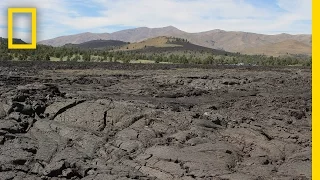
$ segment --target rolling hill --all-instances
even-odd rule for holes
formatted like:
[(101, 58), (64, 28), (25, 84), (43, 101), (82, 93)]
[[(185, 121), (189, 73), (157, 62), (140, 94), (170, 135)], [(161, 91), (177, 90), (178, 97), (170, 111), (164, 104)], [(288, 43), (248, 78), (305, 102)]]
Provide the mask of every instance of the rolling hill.
[[(116, 40), (134, 43), (161, 36), (174, 37), (186, 39), (193, 44), (205, 47), (233, 52), (254, 52), (258, 49), (257, 53), (261, 53), (260, 47), (272, 46), (276, 44), (288, 46), (296, 46), (296, 41), (305, 45), (306, 48), (304, 48), (298, 52), (308, 55), (311, 50), (311, 35), (292, 35), (288, 34), (268, 35), (244, 32), (217, 30), (195, 33), (190, 33), (182, 31), (172, 26), (167, 27), (159, 28), (150, 28), (144, 27), (119, 31), (112, 33), (85, 33), (67, 36), (63, 36), (39, 42), (41, 44), (56, 46), (61, 46), (69, 43), (78, 44), (94, 40), (102, 39), (103, 40)], [(289, 41), (286, 43), (281, 43), (281, 42)], [(262, 52), (266, 54), (268, 52)], [(272, 55), (277, 55), (277, 53)]]
[(94, 40), (78, 44), (67, 44), (63, 47), (74, 47), (84, 49), (104, 49), (116, 51), (132, 51), (148, 53), (173, 52), (195, 51), (200, 52), (208, 52), (219, 55), (231, 54), (223, 50), (218, 50), (214, 49), (193, 44), (184, 39), (172, 37), (160, 36), (161, 37), (151, 38), (140, 42), (132, 43), (127, 42), (112, 40)]
[(158, 37), (145, 40), (140, 42), (128, 44), (123, 46), (116, 50), (129, 51), (134, 51), (147, 53), (150, 52), (154, 53), (169, 52), (177, 52), (190, 51), (205, 52), (209, 52), (217, 55), (221, 55), (230, 54), (230, 52), (227, 52), (223, 50), (219, 50), (201, 46), (193, 44), (184, 39), (171, 37), (162, 36)]

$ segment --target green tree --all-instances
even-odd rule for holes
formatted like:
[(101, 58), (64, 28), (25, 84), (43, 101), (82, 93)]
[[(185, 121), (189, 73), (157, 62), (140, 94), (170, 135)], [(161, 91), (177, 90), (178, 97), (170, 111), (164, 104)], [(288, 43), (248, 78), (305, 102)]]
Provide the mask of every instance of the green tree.
[(83, 60), (87, 62), (91, 60), (91, 55), (87, 53), (83, 55)]
[(50, 61), (50, 55), (48, 54), (46, 54), (45, 59), (46, 61)]
[(126, 58), (125, 57), (122, 61), (124, 62), (122, 63), (130, 63), (130, 59)]

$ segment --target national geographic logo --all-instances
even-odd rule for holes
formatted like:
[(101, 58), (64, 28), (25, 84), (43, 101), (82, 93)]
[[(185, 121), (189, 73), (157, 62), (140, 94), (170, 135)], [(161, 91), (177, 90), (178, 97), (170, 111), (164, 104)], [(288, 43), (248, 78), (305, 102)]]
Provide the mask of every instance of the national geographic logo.
[[(36, 8), (8, 8), (8, 49), (36, 49), (36, 40), (37, 42), (36, 36), (37, 28), (36, 26), (37, 24), (36, 19), (37, 21), (36, 15), (37, 13)], [(13, 14), (15, 13), (30, 13), (32, 22), (31, 25), (31, 40), (32, 40), (30, 44), (14, 44), (13, 41)]]

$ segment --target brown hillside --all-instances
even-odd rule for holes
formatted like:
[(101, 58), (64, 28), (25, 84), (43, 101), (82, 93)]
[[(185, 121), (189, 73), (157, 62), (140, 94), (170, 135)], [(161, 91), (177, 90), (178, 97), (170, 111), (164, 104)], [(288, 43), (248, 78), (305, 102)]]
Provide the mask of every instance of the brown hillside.
[(309, 46), (301, 42), (294, 40), (288, 40), (277, 43), (275, 43), (268, 45), (261, 46), (253, 48), (248, 48), (240, 52), (247, 54), (263, 54), (271, 56), (277, 56), (287, 54), (302, 54), (311, 55), (311, 46)]

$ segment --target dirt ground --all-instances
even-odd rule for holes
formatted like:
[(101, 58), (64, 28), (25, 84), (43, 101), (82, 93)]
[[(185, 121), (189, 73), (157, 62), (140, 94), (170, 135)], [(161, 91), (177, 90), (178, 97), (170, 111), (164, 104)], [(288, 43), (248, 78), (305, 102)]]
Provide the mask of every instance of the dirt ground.
[(194, 179), (233, 180), (298, 180), (311, 179), (311, 70), (295, 68), (229, 67), (207, 67), (180, 65), (149, 65), (91, 64), (34, 63), (0, 63), (0, 180), (69, 179), (97, 180), (140, 179), (161, 179), (165, 180), (176, 179), (190, 180)]

